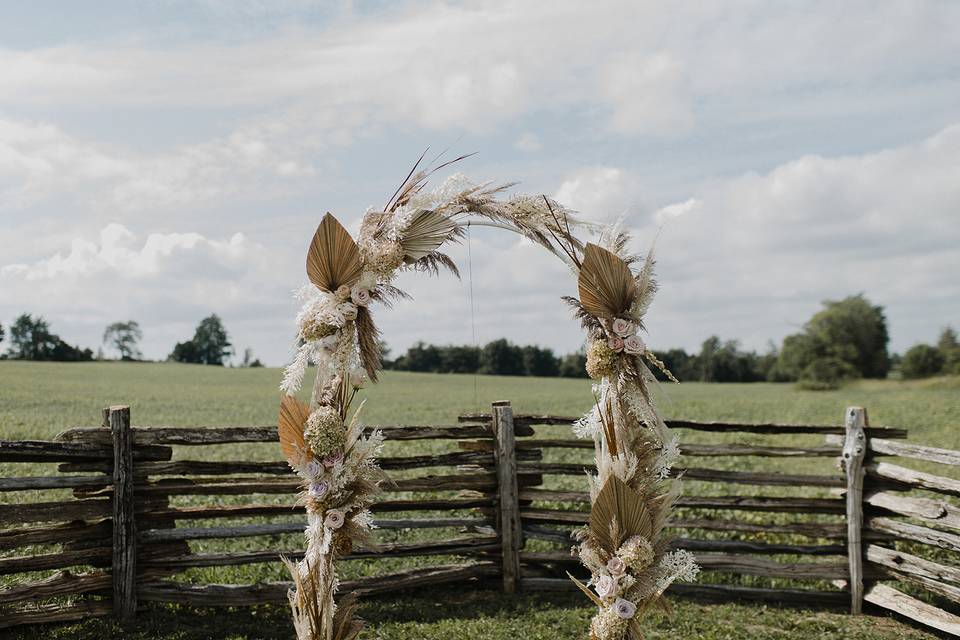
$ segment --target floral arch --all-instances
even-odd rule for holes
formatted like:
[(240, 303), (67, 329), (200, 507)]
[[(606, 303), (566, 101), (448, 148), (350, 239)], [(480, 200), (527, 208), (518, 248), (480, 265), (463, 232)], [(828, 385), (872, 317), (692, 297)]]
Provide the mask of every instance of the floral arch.
[[(656, 383), (648, 364), (669, 373), (637, 335), (656, 289), (652, 252), (642, 260), (627, 253), (629, 235), (618, 227), (603, 227), (578, 220), (571, 211), (546, 196), (503, 196), (509, 185), (473, 184), (461, 175), (454, 175), (433, 191), (425, 189), (430, 172), (417, 166), (382, 210), (367, 210), (356, 242), (333, 216), (326, 213), (311, 242), (305, 262), (310, 283), (297, 293), (304, 305), (297, 318), (299, 347), (283, 378), (279, 422), (280, 443), (284, 455), (304, 486), (298, 498), (307, 510), (306, 553), (298, 564), (284, 559), (295, 583), (288, 596), (298, 640), (352, 640), (364, 626), (353, 614), (355, 599), (349, 595), (333, 601), (337, 590), (336, 557), (349, 553), (355, 543), (369, 541), (372, 519), (369, 509), (385, 477), (376, 462), (383, 440), (379, 431), (366, 435), (353, 401), (364, 378), (376, 382), (380, 368), (379, 336), (370, 307), (407, 296), (391, 283), (399, 270), (410, 269), (437, 274), (443, 267), (457, 273), (456, 265), (440, 248), (462, 237), (467, 224), (497, 227), (523, 235), (563, 260), (577, 279), (578, 297), (566, 297), (588, 336), (587, 372), (594, 381), (595, 406), (573, 426), (578, 436), (595, 440), (596, 472), (588, 477), (592, 505), (588, 525), (580, 532), (579, 557), (592, 576), (587, 585), (571, 578), (599, 608), (590, 625), (590, 637), (605, 640), (641, 637), (640, 614), (660, 602), (665, 590), (676, 578), (691, 578), (698, 571), (690, 553), (670, 550), (662, 531), (680, 486), (667, 478), (680, 449), (652, 403), (650, 388)], [(318, 365), (309, 406), (295, 398), (310, 363)], [(594, 235), (596, 242), (584, 243), (575, 233)]]

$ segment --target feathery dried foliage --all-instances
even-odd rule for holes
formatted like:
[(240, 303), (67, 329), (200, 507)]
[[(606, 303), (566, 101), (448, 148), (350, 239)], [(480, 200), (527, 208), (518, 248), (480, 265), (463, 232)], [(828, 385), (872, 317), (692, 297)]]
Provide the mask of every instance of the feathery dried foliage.
[(587, 311), (583, 306), (579, 300), (571, 296), (563, 296), (561, 299), (569, 305), (574, 311), (574, 317), (581, 322), (581, 326), (590, 338), (598, 338), (603, 335), (604, 330), (602, 324), (598, 318)]
[(361, 365), (364, 369), (372, 382), (378, 382), (378, 373), (382, 368), (379, 343), (380, 333), (375, 324), (369, 309), (365, 307), (358, 307), (356, 320), (357, 340)]
[(628, 266), (618, 257), (609, 251), (591, 243), (586, 246), (578, 280), (578, 286), (581, 305), (587, 312), (599, 318), (615, 318), (630, 310), (637, 293), (636, 284)]
[(460, 280), (460, 272), (454, 261), (448, 255), (435, 251), (407, 264), (406, 267), (411, 270), (424, 272), (430, 275), (438, 275), (442, 269), (447, 269)]
[(327, 212), (316, 230), (308, 251), (306, 266), (308, 276), (311, 282), (323, 291), (332, 292), (342, 285), (352, 286), (359, 278), (363, 270), (357, 245), (346, 230), (334, 216)]
[(401, 243), (407, 263), (414, 263), (436, 251), (443, 244), (452, 240), (457, 240), (462, 237), (464, 233), (462, 227), (445, 215), (432, 210), (422, 210), (414, 215), (406, 229)]

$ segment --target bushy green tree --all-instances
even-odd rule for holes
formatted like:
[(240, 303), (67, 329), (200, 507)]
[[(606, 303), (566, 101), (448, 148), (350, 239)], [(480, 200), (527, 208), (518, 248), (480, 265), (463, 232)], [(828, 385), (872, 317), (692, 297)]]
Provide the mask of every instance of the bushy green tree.
[(204, 364), (222, 366), (224, 360), (233, 354), (233, 349), (228, 337), (227, 331), (218, 315), (212, 314), (200, 322), (195, 331), (194, 337), (188, 341), (176, 344), (168, 359), (179, 362)]
[(846, 380), (856, 377), (857, 371), (847, 362), (838, 358), (826, 356), (817, 358), (812, 361), (801, 371), (798, 384), (800, 388), (811, 390), (830, 390), (838, 388)]
[(939, 349), (926, 344), (917, 344), (909, 349), (904, 355), (901, 365), (901, 371), (904, 379), (913, 379), (929, 377), (942, 373), (946, 360)]
[(141, 358), (142, 354), (138, 347), (138, 343), (143, 337), (142, 331), (138, 323), (132, 319), (126, 322), (115, 322), (107, 326), (104, 332), (103, 339), (104, 344), (114, 347), (118, 352), (122, 360), (132, 360)]
[(943, 373), (955, 375), (960, 375), (960, 343), (956, 332), (951, 326), (947, 326), (942, 331), (938, 340), (937, 347), (944, 359)]
[(777, 361), (776, 374), (788, 379), (798, 380), (806, 368), (815, 361), (825, 359), (843, 361), (851, 366), (856, 375), (867, 378), (884, 378), (890, 370), (890, 359), (887, 349), (889, 339), (885, 314), (881, 306), (871, 304), (861, 293), (838, 301), (824, 301), (824, 308), (813, 316), (804, 326), (803, 332), (785, 338)]
[(440, 360), (438, 372), (447, 373), (473, 373), (477, 372), (480, 366), (480, 350), (478, 347), (466, 345), (451, 345), (444, 347), (440, 347)]
[(55, 361), (88, 361), (93, 359), (93, 352), (89, 349), (84, 349), (68, 344), (50, 330), (48, 322), (41, 316), (34, 316), (24, 313), (19, 316), (10, 327), (10, 342), (9, 355), (13, 358), (28, 360)]
[(551, 349), (538, 347), (539, 346), (529, 345), (522, 348), (524, 368), (526, 375), (544, 377), (555, 377), (559, 375), (559, 362)]
[(577, 352), (564, 356), (560, 359), (558, 372), (561, 377), (570, 378), (587, 378), (586, 367), (586, 357), (585, 350), (582, 349)]
[(504, 339), (499, 339), (486, 344), (481, 352), (480, 365), (480, 372), (485, 374), (498, 375), (524, 375), (525, 371), (523, 349)]

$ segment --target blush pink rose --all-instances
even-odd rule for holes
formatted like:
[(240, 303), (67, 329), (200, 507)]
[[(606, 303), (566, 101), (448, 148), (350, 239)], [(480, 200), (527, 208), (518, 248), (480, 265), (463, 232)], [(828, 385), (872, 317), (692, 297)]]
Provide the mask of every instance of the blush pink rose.
[(325, 513), (324, 526), (335, 530), (341, 528), (345, 522), (345, 514), (339, 510), (330, 510)]
[(636, 355), (642, 354), (646, 350), (646, 346), (641, 338), (635, 335), (632, 335), (624, 339), (624, 351), (629, 354)]
[(324, 497), (329, 492), (329, 483), (325, 480), (319, 480), (319, 481), (311, 483), (309, 487), (309, 492), (312, 497), (319, 499)]
[(616, 352), (622, 351), (624, 347), (624, 341), (621, 337), (616, 335), (613, 335), (608, 338), (607, 343), (610, 349)]
[(359, 287), (353, 287), (351, 294), (351, 298), (354, 304), (358, 306), (367, 306), (371, 300), (371, 296), (369, 290)]
[(625, 338), (635, 333), (635, 329), (633, 323), (628, 320), (621, 318), (613, 319), (612, 328), (613, 332), (620, 337)]
[(614, 594), (616, 587), (616, 582), (613, 577), (607, 574), (602, 574), (597, 580), (595, 586), (597, 593), (602, 600), (610, 597)]
[(626, 565), (622, 558), (615, 556), (607, 562), (607, 569), (613, 577), (617, 577), (622, 576), (626, 570)]
[(622, 619), (629, 619), (633, 617), (636, 611), (636, 606), (634, 603), (619, 597), (614, 603), (613, 607), (617, 615)]
[(324, 457), (322, 461), (324, 466), (328, 468), (331, 468), (344, 460), (344, 453), (337, 451), (339, 452), (332, 453)]

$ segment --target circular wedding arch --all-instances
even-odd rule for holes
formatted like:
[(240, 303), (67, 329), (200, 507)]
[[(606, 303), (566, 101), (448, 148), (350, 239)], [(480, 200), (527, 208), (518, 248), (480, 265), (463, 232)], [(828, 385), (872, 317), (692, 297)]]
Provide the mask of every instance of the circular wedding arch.
[[(367, 379), (376, 383), (380, 366), (379, 337), (370, 306), (408, 296), (392, 284), (399, 270), (416, 270), (435, 274), (445, 268), (457, 273), (456, 264), (441, 250), (444, 244), (459, 240), (469, 225), (492, 226), (522, 235), (562, 259), (577, 277), (578, 297), (565, 297), (588, 336), (587, 372), (594, 381), (594, 406), (573, 426), (578, 436), (595, 440), (596, 472), (588, 477), (591, 500), (589, 522), (579, 533), (579, 557), (592, 578), (585, 584), (570, 577), (598, 607), (589, 629), (591, 639), (609, 640), (641, 636), (640, 615), (659, 601), (671, 581), (695, 577), (697, 567), (688, 551), (671, 551), (662, 533), (679, 486), (666, 478), (680, 450), (654, 406), (649, 389), (656, 383), (648, 364), (668, 373), (638, 335), (655, 290), (652, 251), (642, 260), (628, 253), (629, 235), (617, 226), (607, 227), (583, 222), (561, 204), (545, 196), (504, 195), (510, 185), (474, 184), (459, 174), (449, 177), (436, 190), (425, 189), (433, 170), (420, 168), (419, 161), (383, 209), (366, 211), (356, 241), (330, 213), (324, 216), (310, 243), (305, 264), (310, 283), (297, 293), (304, 305), (297, 318), (298, 340), (294, 359), (284, 372), (278, 428), (282, 453), (303, 484), (297, 500), (307, 509), (306, 551), (300, 563), (284, 559), (294, 582), (289, 598), (297, 640), (352, 640), (364, 626), (353, 614), (357, 602), (352, 593), (337, 599), (336, 557), (348, 554), (355, 543), (369, 541), (372, 519), (369, 509), (385, 476), (375, 462), (384, 440), (378, 431), (367, 434), (360, 419), (361, 407), (351, 407), (357, 391)], [(309, 405), (295, 399), (310, 363), (317, 366)], [(595, 242), (583, 242), (577, 233), (595, 236)]]

